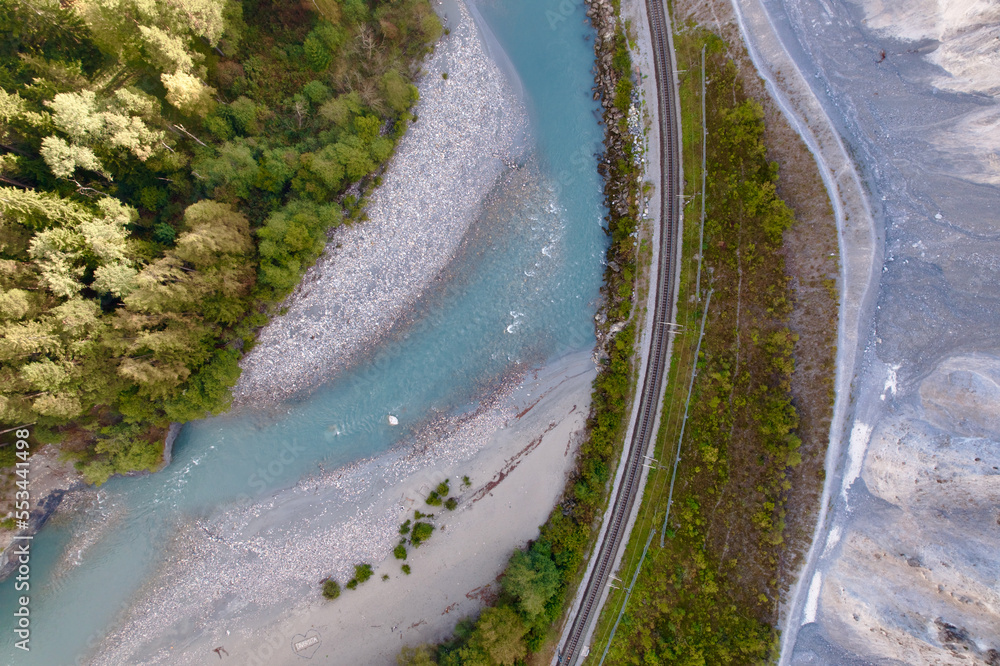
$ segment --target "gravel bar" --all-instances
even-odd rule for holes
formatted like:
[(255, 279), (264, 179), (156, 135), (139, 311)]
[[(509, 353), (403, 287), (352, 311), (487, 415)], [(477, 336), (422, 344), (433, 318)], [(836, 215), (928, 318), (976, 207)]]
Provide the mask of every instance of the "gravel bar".
[(287, 310), (261, 331), (256, 346), (243, 358), (241, 379), (234, 389), (234, 405), (271, 405), (310, 389), (339, 372), (376, 343), (450, 261), (478, 211), (482, 200), (504, 171), (521, 159), (528, 131), (528, 117), (523, 104), (507, 77), (491, 58), (475, 24), (463, 4), (457, 4), (458, 16), (449, 20), (450, 34), (444, 36), (425, 65), (425, 73), (418, 86), (421, 98), (415, 110), (418, 119), (401, 140), (381, 184), (371, 196), (367, 221), (336, 229), (323, 255), (284, 304)]

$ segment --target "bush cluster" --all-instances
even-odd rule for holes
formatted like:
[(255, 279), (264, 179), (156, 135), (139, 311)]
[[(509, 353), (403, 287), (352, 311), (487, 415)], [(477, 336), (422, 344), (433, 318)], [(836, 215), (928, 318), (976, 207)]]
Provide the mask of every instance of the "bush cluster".
[(448, 495), (450, 491), (449, 484), (449, 480), (446, 479), (433, 489), (426, 499), (426, 504), (433, 506), (441, 506), (444, 500)]
[(322, 592), (324, 597), (331, 600), (338, 598), (341, 593), (341, 589), (339, 583), (332, 579), (327, 579), (323, 585)]
[(414, 524), (410, 540), (411, 545), (415, 548), (419, 547), (424, 542), (431, 537), (435, 527), (432, 524), (424, 522), (418, 522)]

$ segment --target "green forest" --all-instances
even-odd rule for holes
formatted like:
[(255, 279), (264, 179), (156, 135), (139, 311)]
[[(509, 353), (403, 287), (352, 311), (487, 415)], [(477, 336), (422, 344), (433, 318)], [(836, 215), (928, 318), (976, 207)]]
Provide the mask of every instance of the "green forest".
[(265, 0), (0, 0), (0, 424), (34, 423), (39, 442), (60, 442), (90, 483), (101, 483), (114, 473), (155, 468), (160, 462), (164, 427), (226, 410), (239, 371), (238, 362), (263, 324), (322, 251), (329, 229), (360, 215), (361, 203), (412, 117), (419, 63), (443, 30), (427, 0), (312, 0), (300, 3)]

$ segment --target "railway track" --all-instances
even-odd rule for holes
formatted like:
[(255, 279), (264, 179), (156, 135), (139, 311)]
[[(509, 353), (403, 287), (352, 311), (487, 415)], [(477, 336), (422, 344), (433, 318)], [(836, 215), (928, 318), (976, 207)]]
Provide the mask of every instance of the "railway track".
[(678, 247), (678, 232), (680, 224), (680, 164), (676, 90), (673, 84), (674, 65), (664, 0), (645, 0), (651, 35), (660, 125), (660, 170), (661, 176), (660, 245), (655, 277), (656, 299), (647, 365), (639, 396), (640, 403), (638, 415), (625, 450), (627, 455), (626, 470), (616, 491), (611, 519), (599, 548), (596, 563), (586, 581), (582, 601), (570, 624), (571, 628), (559, 650), (557, 663), (568, 666), (581, 663), (580, 648), (589, 627), (599, 614), (602, 595), (611, 574), (616, 555), (628, 536), (627, 523), (639, 491), (643, 458), (655, 433), (653, 428), (661, 398), (671, 334), (668, 329), (674, 318), (675, 253)]

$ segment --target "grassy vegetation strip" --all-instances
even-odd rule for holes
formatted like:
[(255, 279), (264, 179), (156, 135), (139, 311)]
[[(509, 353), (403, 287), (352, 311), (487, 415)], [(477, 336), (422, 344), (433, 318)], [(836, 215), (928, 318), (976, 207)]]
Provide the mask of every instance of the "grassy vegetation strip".
[[(742, 664), (767, 662), (773, 650), (785, 508), (792, 470), (800, 462), (797, 415), (790, 394), (795, 337), (787, 326), (792, 302), (782, 253), (783, 234), (794, 222), (790, 210), (776, 194), (777, 166), (768, 162), (763, 141), (763, 111), (745, 94), (720, 38), (690, 27), (675, 36), (681, 81), (685, 166), (689, 186), (701, 182), (701, 48), (706, 45), (707, 89), (707, 191), (705, 195), (706, 217), (703, 248), (698, 248), (698, 228), (687, 225), (679, 318), (686, 331), (676, 340), (657, 454), (663, 466), (648, 480), (643, 507), (620, 576), (632, 575), (647, 535), (664, 518), (675, 445), (683, 444), (664, 549), (650, 549), (607, 657), (610, 664)], [(705, 303), (694, 296), (699, 249), (704, 258), (703, 288), (712, 288), (713, 299), (700, 352), (696, 352), (698, 325)], [(602, 651), (622, 602), (620, 595), (609, 603), (594, 642)], [(679, 442), (687, 396), (686, 376), (694, 363), (698, 367), (683, 442)], [(702, 201), (690, 200), (688, 215), (697, 215)]]
[(605, 15), (595, 11), (592, 18), (601, 32), (613, 28), (613, 37), (594, 46), (598, 63), (605, 62), (597, 78), (606, 102), (604, 117), (606, 123), (605, 156), (598, 168), (605, 177), (605, 196), (609, 210), (607, 221), (611, 243), (607, 253), (609, 267), (605, 274), (603, 313), (606, 319), (601, 326), (603, 365), (595, 381), (586, 438), (580, 449), (575, 467), (562, 498), (542, 527), (539, 538), (524, 550), (515, 550), (501, 579), (502, 592), (495, 606), (485, 609), (477, 620), (468, 619), (457, 624), (454, 638), (444, 644), (403, 649), (398, 664), (438, 664), (452, 666), (471, 664), (512, 664), (531, 658), (555, 638), (556, 622), (566, 610), (584, 568), (586, 552), (592, 547), (597, 519), (607, 505), (611, 470), (621, 451), (628, 419), (628, 409), (634, 386), (633, 358), (636, 342), (636, 324), (631, 321), (639, 248), (635, 235), (638, 227), (640, 195), (638, 157), (640, 146), (629, 133), (628, 112), (632, 102), (631, 62), (624, 27), (617, 22), (618, 2), (614, 2)]

